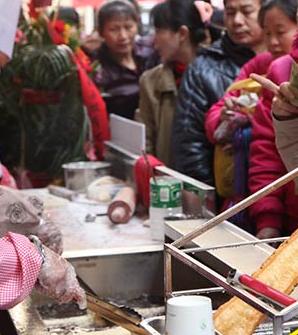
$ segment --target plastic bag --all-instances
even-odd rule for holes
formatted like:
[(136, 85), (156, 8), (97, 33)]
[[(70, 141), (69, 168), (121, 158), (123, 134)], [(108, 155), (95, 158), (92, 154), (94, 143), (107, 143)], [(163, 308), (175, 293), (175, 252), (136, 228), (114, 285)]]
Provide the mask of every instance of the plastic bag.
[(231, 197), (234, 193), (234, 160), (233, 153), (229, 152), (223, 150), (223, 145), (216, 145), (214, 155), (214, 172), (216, 189), (218, 194), (222, 197), (226, 198)]

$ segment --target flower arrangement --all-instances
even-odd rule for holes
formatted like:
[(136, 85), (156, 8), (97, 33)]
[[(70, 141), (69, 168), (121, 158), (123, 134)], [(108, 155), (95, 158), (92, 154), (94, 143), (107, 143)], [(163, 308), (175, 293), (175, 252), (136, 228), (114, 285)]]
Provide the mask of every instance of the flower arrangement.
[[(51, 179), (59, 177), (61, 173), (61, 165), (65, 162), (84, 159), (85, 155), (83, 146), (88, 128), (88, 124), (83, 106), (76, 64), (73, 61), (73, 56), (79, 44), (78, 40), (72, 32), (69, 26), (62, 21), (51, 21), (42, 13), (28, 20), (22, 19), (20, 23), (18, 37), (12, 60), (3, 70), (0, 75), (0, 123), (1, 159), (6, 164), (17, 174), (17, 178), (26, 174), (33, 186), (43, 186), (43, 181), (46, 185)], [(60, 37), (59, 44), (57, 38)]]

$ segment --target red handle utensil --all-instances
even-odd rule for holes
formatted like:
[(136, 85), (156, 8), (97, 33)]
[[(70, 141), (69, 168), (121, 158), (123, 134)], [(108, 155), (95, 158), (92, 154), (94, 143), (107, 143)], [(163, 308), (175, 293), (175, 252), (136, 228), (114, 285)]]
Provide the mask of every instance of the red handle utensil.
[(231, 270), (228, 275), (227, 281), (231, 284), (238, 284), (246, 288), (255, 293), (268, 299), (273, 302), (283, 306), (289, 306), (297, 301), (295, 299), (281, 292), (258, 280), (246, 274), (243, 274), (236, 270)]

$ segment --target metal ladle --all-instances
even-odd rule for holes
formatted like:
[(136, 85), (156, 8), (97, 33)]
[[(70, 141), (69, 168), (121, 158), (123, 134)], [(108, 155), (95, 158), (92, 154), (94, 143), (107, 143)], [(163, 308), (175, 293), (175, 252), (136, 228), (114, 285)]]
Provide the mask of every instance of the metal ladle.
[(85, 217), (85, 222), (95, 222), (96, 218), (99, 217), (105, 216), (108, 214), (106, 213), (88, 213)]

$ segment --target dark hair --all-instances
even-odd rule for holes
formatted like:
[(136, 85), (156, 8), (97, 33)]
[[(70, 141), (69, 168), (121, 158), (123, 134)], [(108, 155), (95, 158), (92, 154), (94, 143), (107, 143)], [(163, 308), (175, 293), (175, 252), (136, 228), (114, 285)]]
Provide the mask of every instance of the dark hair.
[(165, 2), (161, 2), (156, 5), (151, 9), (150, 16), (150, 20), (152, 25), (157, 29), (170, 29), (170, 22), (169, 24), (170, 19), (170, 15), (168, 7), (168, 4)]
[(225, 30), (224, 21), (224, 11), (221, 9), (214, 7), (213, 10), (213, 14), (211, 18), (211, 20), (208, 26), (209, 31), (210, 33), (211, 41), (213, 42), (220, 38), (223, 34)]
[[(76, 27), (79, 28), (80, 24), (80, 20), (78, 12), (72, 7), (59, 7), (57, 15), (57, 19), (63, 20), (66, 23)], [(52, 20), (55, 14), (55, 13), (54, 10), (50, 15), (50, 17)]]
[(185, 25), (189, 29), (191, 42), (195, 45), (205, 40), (206, 36), (205, 32), (206, 26), (202, 21), (199, 13), (197, 9), (194, 4), (194, 0), (166, 0), (166, 1), (157, 5), (152, 9), (151, 14), (151, 20), (154, 27), (158, 29), (169, 29), (172, 31), (177, 32), (181, 26)]
[(141, 10), (140, 5), (139, 5), (137, 0), (126, 0), (128, 1), (134, 6), (136, 11), (139, 16), (141, 12)]
[[(225, 0), (223, 1), (224, 5), (225, 6), (228, 0)], [(261, 4), (265, 1), (267, 0), (259, 0)]]
[(259, 16), (258, 17), (260, 26), (264, 28), (264, 22), (266, 13), (273, 8), (276, 7), (282, 11), (290, 20), (296, 23), (297, 22), (297, 18), (296, 16), (298, 3), (297, 5), (297, 0), (266, 0), (268, 1), (264, 1), (259, 12)]
[(107, 3), (103, 5), (100, 9), (98, 13), (98, 28), (100, 32), (102, 32), (104, 28), (106, 22), (115, 17), (119, 17), (120, 16), (129, 18), (133, 20), (138, 24), (139, 22), (139, 17), (133, 4), (132, 4), (128, 1), (115, 0)]

